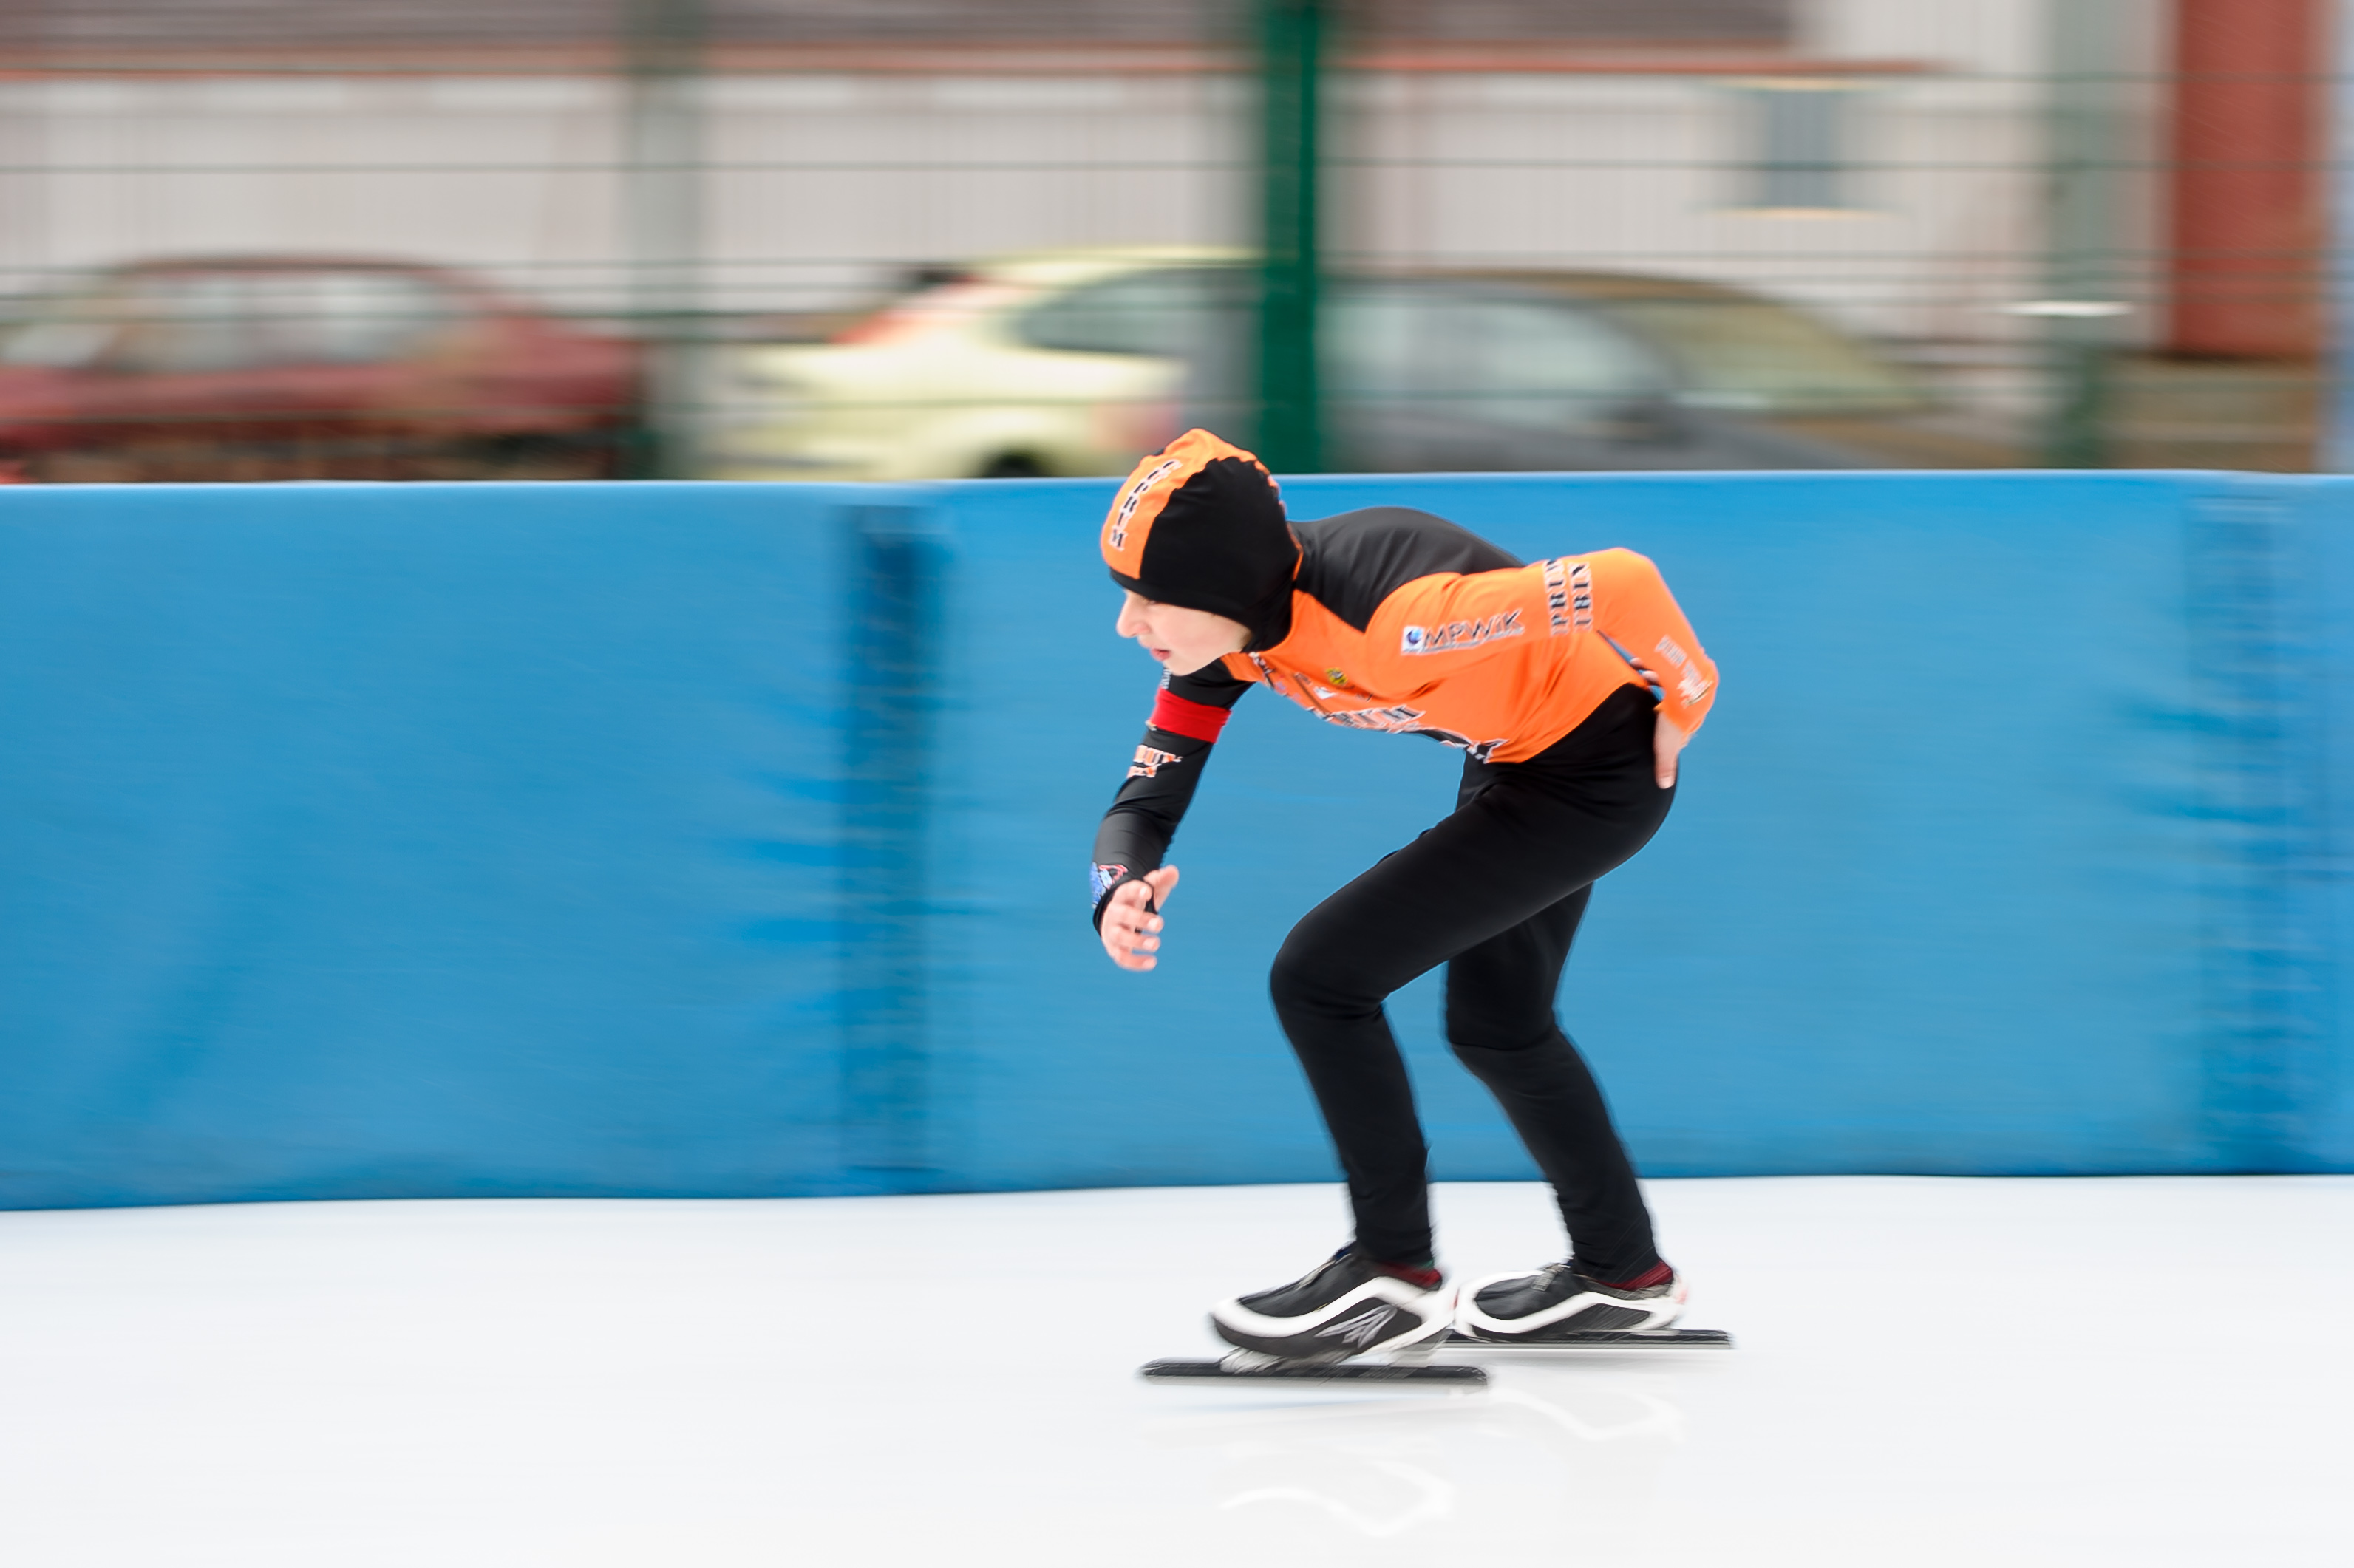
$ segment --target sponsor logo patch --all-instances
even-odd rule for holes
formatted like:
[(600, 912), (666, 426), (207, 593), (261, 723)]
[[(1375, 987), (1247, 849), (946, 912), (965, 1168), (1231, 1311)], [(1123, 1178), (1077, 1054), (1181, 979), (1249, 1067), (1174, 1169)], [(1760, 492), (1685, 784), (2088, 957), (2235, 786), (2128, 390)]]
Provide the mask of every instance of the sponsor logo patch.
[(1423, 715), (1423, 710), (1402, 705), (1391, 707), (1333, 711), (1321, 715), (1329, 722), (1346, 727), (1390, 733), (1412, 732), (1421, 727), (1417, 722)]
[(1320, 712), (1320, 717), (1343, 727), (1384, 733), (1425, 735), (1452, 747), (1465, 750), (1473, 760), (1483, 762), (1510, 737), (1500, 737), (1476, 742), (1460, 733), (1421, 723), (1425, 711), (1401, 705), (1389, 707)]
[(1654, 652), (1663, 655), (1670, 666), (1682, 673), (1677, 683), (1678, 692), (1686, 705), (1696, 703), (1709, 691), (1712, 683), (1691, 661), (1686, 652), (1669, 636), (1662, 635), (1655, 645)]
[(1550, 635), (1557, 636), (1592, 627), (1592, 595), (1589, 566), (1585, 561), (1554, 557), (1543, 563), (1543, 579), (1546, 590)]
[(1139, 745), (1126, 777), (1131, 778), (1156, 778), (1161, 767), (1179, 762), (1182, 759), (1180, 756), (1158, 749), (1147, 745)]
[(1416, 655), (1469, 649), (1491, 641), (1523, 635), (1517, 609), (1478, 620), (1456, 621), (1436, 628), (1408, 626), (1402, 630), (1400, 653)]

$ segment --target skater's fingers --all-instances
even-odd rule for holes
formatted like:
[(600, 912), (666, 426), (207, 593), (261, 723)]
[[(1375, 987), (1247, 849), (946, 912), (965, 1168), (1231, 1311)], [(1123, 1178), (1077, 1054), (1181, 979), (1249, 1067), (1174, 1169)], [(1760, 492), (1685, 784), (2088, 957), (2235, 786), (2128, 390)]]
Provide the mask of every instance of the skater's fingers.
[(1141, 911), (1134, 908), (1117, 910), (1107, 907), (1101, 938), (1108, 954), (1115, 963), (1125, 969), (1140, 970), (1151, 969), (1156, 961), (1148, 955), (1158, 947), (1158, 939), (1144, 935)]
[(1177, 882), (1176, 868), (1165, 866), (1140, 880), (1127, 883), (1115, 889), (1105, 906), (1100, 926), (1101, 937), (1108, 954), (1121, 968), (1138, 971), (1150, 970), (1158, 963), (1150, 955), (1161, 946), (1157, 934), (1165, 925), (1153, 907)]
[(1689, 738), (1689, 735), (1661, 714), (1655, 721), (1655, 778), (1659, 789), (1667, 789), (1674, 786), (1678, 778), (1680, 753)]

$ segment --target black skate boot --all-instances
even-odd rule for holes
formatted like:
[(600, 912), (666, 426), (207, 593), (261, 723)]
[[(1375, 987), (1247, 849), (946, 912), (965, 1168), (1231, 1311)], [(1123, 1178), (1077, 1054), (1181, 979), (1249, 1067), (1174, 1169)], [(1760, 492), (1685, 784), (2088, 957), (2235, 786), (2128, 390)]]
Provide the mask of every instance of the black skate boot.
[(1681, 1315), (1688, 1292), (1684, 1281), (1663, 1263), (1626, 1284), (1605, 1284), (1581, 1274), (1574, 1259), (1551, 1265), (1533, 1275), (1490, 1277), (1462, 1289), (1453, 1326), (1466, 1338), (1494, 1343), (1541, 1343), (1598, 1331), (1646, 1331), (1668, 1329)]
[(1322, 1362), (1405, 1349), (1445, 1333), (1453, 1315), (1453, 1295), (1436, 1268), (1406, 1268), (1372, 1264), (1344, 1248), (1300, 1279), (1286, 1286), (1224, 1302), (1210, 1314), (1213, 1329), (1225, 1341), (1257, 1356), (1294, 1362)]

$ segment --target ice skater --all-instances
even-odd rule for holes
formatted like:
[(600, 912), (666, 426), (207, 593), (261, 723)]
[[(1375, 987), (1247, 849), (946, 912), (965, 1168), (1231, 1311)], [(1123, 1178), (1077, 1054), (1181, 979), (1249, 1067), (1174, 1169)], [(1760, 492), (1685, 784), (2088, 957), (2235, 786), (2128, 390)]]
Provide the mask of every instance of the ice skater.
[[(1467, 754), (1455, 811), (1322, 902), (1292, 929), (1274, 960), (1274, 1007), (1315, 1095), (1345, 1174), (1355, 1225), (1350, 1245), (1293, 1283), (1224, 1302), (1212, 1314), (1217, 1334), (1240, 1350), (1289, 1361), (1404, 1351), (1446, 1332), (1523, 1344), (1585, 1331), (1663, 1329), (1681, 1315), (1686, 1288), (1658, 1251), (1650, 1217), (1596, 1083), (1554, 1017), (1555, 992), (1593, 883), (1640, 850), (1669, 813), (1681, 749), (1711, 707), (1717, 674), (1650, 560), (1621, 548), (1522, 564), (1498, 547), (1429, 513), (1383, 506), (1291, 524), (1267, 471), (1249, 454), (1199, 429), (1140, 464), (1119, 490), (1101, 532), (1101, 553), (1126, 596), (1116, 626), (1165, 669), (1151, 719), (1095, 842), (1094, 919), (1111, 960), (1130, 970), (1152, 969), (1179, 872), (1162, 860), (1233, 705), (1256, 683), (1347, 728), (1431, 736)], [(1445, 1028), (1453, 1052), (1494, 1094), (1555, 1192), (1573, 1247), (1567, 1261), (1449, 1291), (1435, 1261), (1424, 1140), (1384, 999), (1438, 964), (1447, 964)]]

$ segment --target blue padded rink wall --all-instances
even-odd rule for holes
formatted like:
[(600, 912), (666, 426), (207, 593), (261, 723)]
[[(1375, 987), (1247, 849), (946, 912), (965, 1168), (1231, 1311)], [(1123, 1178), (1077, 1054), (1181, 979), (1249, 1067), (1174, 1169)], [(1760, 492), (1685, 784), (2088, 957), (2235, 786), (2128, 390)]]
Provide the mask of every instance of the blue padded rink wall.
[[(1264, 996), (1266, 964), (1299, 913), (1449, 808), (1458, 758), (1426, 742), (1331, 730), (1261, 693), (1241, 705), (1172, 857), (1185, 870), (1162, 969), (1137, 978), (1106, 963), (1084, 915), (1088, 842), (1147, 712), (1156, 672), (1109, 629), (1117, 601), (1093, 543), (1111, 481), (891, 487), (442, 485), (0, 489), (0, 1207), (449, 1195), (769, 1195), (1331, 1180), (1332, 1160)], [(1287, 481), (1295, 516), (1392, 503), (1436, 510), (1527, 556), (1625, 544), (1657, 559), (1723, 670), (1723, 690), (1661, 837), (1599, 889), (1561, 998), (1648, 1174), (2168, 1172), (2354, 1170), (2354, 1015), (2344, 838), (2354, 813), (2354, 482), (2229, 474), (1449, 476)], [(1444, 1054), (1429, 980), (1394, 999), (1444, 1179), (1533, 1174), (1483, 1092)]]

